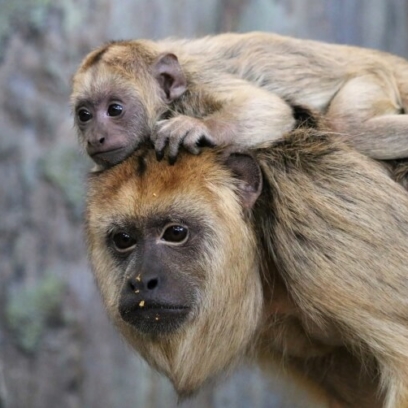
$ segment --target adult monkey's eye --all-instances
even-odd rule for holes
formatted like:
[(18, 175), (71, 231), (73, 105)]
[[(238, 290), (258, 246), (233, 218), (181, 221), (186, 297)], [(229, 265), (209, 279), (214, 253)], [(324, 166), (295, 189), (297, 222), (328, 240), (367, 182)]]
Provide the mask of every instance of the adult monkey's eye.
[(121, 115), (123, 110), (123, 106), (119, 104), (115, 103), (110, 105), (109, 104), (108, 110), (107, 112), (109, 116), (117, 116)]
[(112, 235), (112, 241), (114, 245), (116, 250), (119, 252), (126, 252), (131, 250), (135, 247), (136, 243), (136, 238), (135, 240), (132, 236), (125, 232), (117, 232)]
[(171, 225), (166, 228), (161, 238), (163, 240), (167, 242), (174, 243), (182, 243), (186, 241), (188, 237), (188, 230), (186, 227), (179, 225)]
[(78, 110), (77, 115), (79, 120), (84, 123), (88, 121), (92, 118), (92, 114), (85, 108), (82, 108)]

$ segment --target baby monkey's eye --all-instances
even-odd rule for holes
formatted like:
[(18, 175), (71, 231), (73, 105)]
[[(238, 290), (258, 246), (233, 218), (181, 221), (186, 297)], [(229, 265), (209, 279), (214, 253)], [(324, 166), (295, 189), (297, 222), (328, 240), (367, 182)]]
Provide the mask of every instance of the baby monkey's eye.
[(79, 120), (84, 123), (88, 121), (92, 118), (92, 114), (86, 109), (84, 108), (82, 108), (78, 110), (77, 115)]
[(161, 238), (163, 240), (170, 243), (183, 243), (187, 240), (188, 236), (188, 230), (186, 227), (179, 225), (170, 225), (165, 229), (163, 234)]
[(116, 250), (123, 253), (131, 250), (135, 247), (136, 243), (136, 238), (135, 240), (132, 236), (125, 232), (117, 232), (112, 235), (112, 241), (114, 245)]
[(110, 105), (109, 104), (108, 110), (107, 112), (109, 116), (118, 116), (122, 114), (123, 109), (122, 105), (115, 103)]

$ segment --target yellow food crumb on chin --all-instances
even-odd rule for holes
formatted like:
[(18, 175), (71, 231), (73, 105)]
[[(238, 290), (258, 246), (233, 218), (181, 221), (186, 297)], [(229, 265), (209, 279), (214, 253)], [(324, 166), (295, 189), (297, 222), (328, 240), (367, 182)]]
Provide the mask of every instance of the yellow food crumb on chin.
[(139, 304), (140, 307), (143, 307), (145, 303), (145, 302), (143, 299)]

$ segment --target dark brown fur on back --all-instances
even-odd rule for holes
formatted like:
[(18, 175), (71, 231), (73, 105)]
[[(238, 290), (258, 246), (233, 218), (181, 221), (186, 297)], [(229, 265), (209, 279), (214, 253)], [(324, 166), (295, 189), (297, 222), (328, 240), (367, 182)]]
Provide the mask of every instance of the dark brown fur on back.
[[(256, 156), (264, 173), (264, 190), (254, 209), (255, 224), (260, 243), (272, 258), (291, 296), (299, 307), (305, 327), (314, 328), (309, 334), (311, 340), (315, 335), (321, 341), (331, 344), (337, 340), (355, 353), (349, 370), (340, 362), (346, 357), (336, 357), (341, 348), (326, 357), (315, 358), (324, 366), (339, 365), (344, 373), (342, 380), (334, 370), (321, 377), (311, 363), (303, 367), (341, 399), (352, 407), (367, 407), (382, 406), (376, 397), (380, 385), (375, 378), (380, 378), (392, 388), (394, 379), (388, 376), (390, 366), (400, 381), (408, 377), (408, 321), (407, 317), (408, 275), (408, 196), (401, 186), (391, 180), (382, 166), (360, 155), (334, 137), (312, 131), (298, 130), (281, 142), (275, 143), (272, 148), (257, 151)], [(405, 383), (398, 403), (391, 399), (391, 406), (406, 407), (402, 403), (407, 396)], [(374, 392), (369, 398), (365, 393), (368, 385)], [(376, 356), (376, 362), (372, 363), (372, 356)], [(361, 366), (354, 365), (359, 359)]]

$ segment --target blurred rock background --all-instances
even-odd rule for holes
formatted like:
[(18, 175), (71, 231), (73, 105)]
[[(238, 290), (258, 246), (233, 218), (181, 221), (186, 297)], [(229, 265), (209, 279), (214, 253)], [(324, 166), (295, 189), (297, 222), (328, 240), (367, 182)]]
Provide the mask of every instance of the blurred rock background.
[[(168, 36), (197, 36), (225, 31), (265, 30), (306, 38), (374, 47), (408, 57), (408, 0), (123, 0), (119, 2), (104, 0), (0, 0), (0, 408), (171, 408), (176, 406), (177, 399), (169, 383), (151, 370), (124, 344), (107, 319), (89, 269), (81, 226), (86, 174), (90, 162), (78, 151), (69, 103), (70, 80), (81, 59), (94, 47), (107, 40), (142, 37), (157, 38)], [(183, 403), (181, 407), (224, 407), (239, 408), (312, 407), (305, 395), (280, 377), (265, 380), (261, 372), (252, 367), (245, 367), (226, 380), (217, 382), (215, 389), (206, 389), (193, 400)]]

